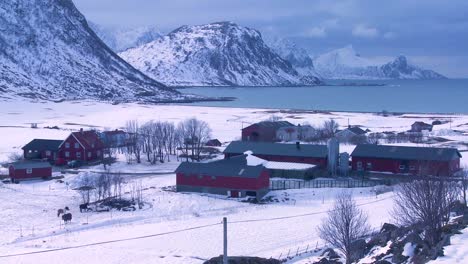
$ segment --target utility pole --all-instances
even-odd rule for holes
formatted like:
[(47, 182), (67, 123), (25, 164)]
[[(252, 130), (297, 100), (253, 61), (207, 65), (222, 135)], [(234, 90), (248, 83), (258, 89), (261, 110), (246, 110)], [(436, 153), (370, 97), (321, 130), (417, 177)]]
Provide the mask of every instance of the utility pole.
[(224, 230), (223, 239), (224, 245), (223, 260), (223, 264), (228, 264), (227, 247), (227, 219), (225, 216), (223, 219), (223, 232)]

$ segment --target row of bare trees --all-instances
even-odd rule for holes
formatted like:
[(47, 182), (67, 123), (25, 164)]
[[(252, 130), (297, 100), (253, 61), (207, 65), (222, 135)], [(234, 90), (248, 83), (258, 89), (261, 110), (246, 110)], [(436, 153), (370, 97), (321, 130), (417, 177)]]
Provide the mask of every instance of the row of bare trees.
[(77, 191), (79, 192), (82, 198), (83, 203), (90, 203), (92, 196), (94, 196), (94, 200), (97, 201), (113, 197), (121, 198), (123, 191), (123, 185), (125, 184), (123, 175), (117, 174), (111, 174), (107, 172), (105, 173), (96, 174), (90, 173), (85, 173), (79, 178)]
[(149, 163), (155, 164), (158, 162), (162, 163), (170, 160), (171, 155), (177, 155), (178, 150), (187, 159), (200, 160), (202, 151), (205, 143), (211, 138), (211, 130), (208, 124), (204, 121), (194, 118), (189, 118), (176, 125), (172, 122), (150, 121), (141, 125), (135, 120), (128, 121), (126, 125), (126, 131), (128, 134), (128, 142), (124, 152), (125, 152), (128, 162), (136, 161), (136, 163), (140, 163), (144, 155)]
[[(429, 245), (433, 247), (437, 245), (441, 239), (442, 233), (442, 229), (448, 222), (450, 218), (450, 213), (461, 200), (466, 207), (466, 196), (468, 175), (468, 171), (465, 170), (461, 181), (456, 181), (444, 179), (425, 179), (402, 183), (395, 187), (394, 206), (392, 212), (394, 222), (402, 226), (415, 226), (423, 230), (424, 239)], [(328, 212), (328, 216), (322, 220), (322, 224), (318, 227), (319, 236), (328, 243), (340, 251), (347, 264), (357, 260), (353, 253), (353, 248), (352, 246), (354, 242), (371, 234), (371, 229), (369, 224), (368, 217), (357, 205), (350, 192), (344, 192), (337, 195), (333, 208)]]

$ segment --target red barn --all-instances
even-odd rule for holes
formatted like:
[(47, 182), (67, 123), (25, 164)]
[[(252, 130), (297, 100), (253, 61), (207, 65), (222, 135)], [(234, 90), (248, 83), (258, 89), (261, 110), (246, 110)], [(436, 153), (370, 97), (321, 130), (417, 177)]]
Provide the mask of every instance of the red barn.
[(96, 131), (85, 131), (81, 130), (78, 132), (73, 132), (63, 141), (59, 147), (58, 156), (64, 161), (79, 160), (85, 162), (93, 161), (97, 160), (101, 160), (103, 156), (104, 145)]
[(9, 169), (9, 176), (13, 182), (17, 182), (21, 180), (25, 180), (29, 179), (40, 178), (46, 179), (52, 177), (52, 169), (51, 165), (47, 162), (24, 161), (25, 162), (18, 162), (10, 164)]
[(276, 137), (278, 129), (284, 127), (290, 127), (294, 125), (289, 122), (285, 121), (265, 121), (256, 123), (242, 129), (242, 141), (256, 141), (269, 142), (273, 142), (277, 141), (277, 137)]
[(408, 174), (422, 176), (451, 176), (455, 173), (460, 170), (460, 162), (461, 154), (457, 149), (453, 148), (412, 147), (400, 146), (391, 146), (366, 144), (358, 145), (352, 153), (352, 169), (356, 171), (388, 172), (398, 174)]
[(45, 159), (51, 161), (55, 161), (57, 157), (59, 147), (63, 141), (61, 140), (36, 139), (34, 139), (22, 148), (24, 155), (24, 159), (32, 160), (37, 159)]
[(217, 194), (222, 195), (226, 195), (230, 197), (239, 197), (252, 196), (260, 199), (268, 193), (269, 189), (269, 180), (270, 176), (269, 172), (263, 165), (249, 166), (247, 163), (246, 155), (242, 155), (226, 160), (220, 160), (208, 163), (197, 163), (183, 162), (176, 170), (177, 192), (196, 192)]
[(242, 155), (248, 151), (252, 151), (253, 155), (265, 160), (271, 161), (284, 162), (305, 163), (320, 166), (318, 167), (326, 168), (327, 164), (328, 149), (326, 145), (301, 144), (298, 142), (295, 144), (269, 143), (265, 142), (256, 142), (232, 141), (224, 151), (225, 158), (228, 159), (235, 156)]

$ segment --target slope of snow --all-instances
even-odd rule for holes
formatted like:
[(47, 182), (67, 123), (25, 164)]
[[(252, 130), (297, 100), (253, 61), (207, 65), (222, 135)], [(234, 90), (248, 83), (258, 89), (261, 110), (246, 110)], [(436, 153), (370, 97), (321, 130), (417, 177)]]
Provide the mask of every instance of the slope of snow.
[(108, 27), (100, 25), (90, 22), (89, 25), (102, 41), (108, 46), (115, 52), (121, 52), (131, 48), (137, 47), (146, 44), (155, 40), (162, 36), (161, 32), (157, 28), (153, 26), (131, 27)]
[(148, 77), (132, 67), (113, 52), (101, 41), (89, 27), (85, 18), (76, 8), (71, 0), (53, 0), (49, 1), (31, 0), (12, 0), (0, 2), (0, 95), (12, 97), (17, 96), (54, 100), (65, 99), (80, 99), (87, 98), (118, 101), (133, 100), (149, 100), (156, 101), (182, 98), (181, 94)]
[(138, 69), (152, 77), (170, 86), (270, 86), (313, 85), (319, 83), (319, 79), (304, 79), (290, 64), (275, 53), (263, 42), (261, 34), (257, 31), (249, 28), (239, 26), (231, 22), (221, 22), (196, 26), (183, 26), (161, 38), (142, 46), (119, 53), (121, 57)]
[(319, 75), (316, 71), (312, 59), (309, 55), (306, 50), (300, 47), (295, 43), (289, 39), (281, 38), (274, 36), (265, 36), (265, 41), (268, 45), (271, 48), (279, 55), (284, 59), (291, 63), (291, 64), (298, 72), (304, 78), (312, 78), (320, 79)]
[(380, 61), (368, 58), (361, 57), (350, 44), (349, 46), (326, 53), (319, 56), (314, 59), (315, 68), (322, 77), (329, 79), (436, 79), (445, 78), (445, 77), (433, 71), (420, 68), (420, 67), (409, 64), (405, 56), (399, 56), (393, 61), (383, 64)]

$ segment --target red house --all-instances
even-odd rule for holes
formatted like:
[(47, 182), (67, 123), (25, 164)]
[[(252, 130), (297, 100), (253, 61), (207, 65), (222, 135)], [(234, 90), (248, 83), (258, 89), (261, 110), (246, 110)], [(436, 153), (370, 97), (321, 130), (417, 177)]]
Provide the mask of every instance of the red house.
[(13, 182), (18, 182), (21, 180), (40, 178), (46, 179), (52, 177), (52, 169), (51, 165), (47, 162), (24, 161), (25, 162), (19, 162), (13, 163), (9, 165), (9, 176)]
[(269, 190), (269, 183), (270, 173), (263, 165), (249, 166), (247, 163), (246, 155), (242, 155), (230, 159), (220, 160), (208, 163), (197, 163), (183, 162), (176, 170), (176, 184), (178, 192), (197, 192), (224, 195), (231, 197), (240, 197), (251, 196), (255, 197), (259, 200), (267, 194)]
[(88, 162), (97, 160), (101, 160), (103, 156), (104, 145), (96, 131), (85, 131), (81, 130), (78, 132), (73, 132), (63, 141), (59, 147), (58, 155), (62, 162), (63, 161), (79, 160), (84, 162)]
[(356, 171), (388, 172), (396, 174), (406, 174), (422, 176), (451, 176), (460, 170), (460, 162), (461, 154), (457, 149), (453, 148), (412, 147), (400, 146), (391, 146), (367, 144), (357, 145), (352, 154), (352, 169)]
[(252, 151), (253, 155), (265, 160), (270, 161), (284, 162), (305, 163), (320, 166), (318, 167), (326, 168), (327, 164), (328, 149), (326, 145), (301, 144), (298, 142), (295, 144), (269, 143), (265, 142), (256, 142), (232, 141), (224, 151), (225, 158), (228, 159), (235, 156), (242, 155), (248, 151)]
[(285, 121), (265, 121), (256, 123), (242, 129), (242, 141), (254, 141), (269, 142), (273, 142), (277, 141), (277, 137), (276, 137), (278, 129), (284, 127), (290, 127), (294, 125), (289, 122)]
[(57, 157), (58, 151), (60, 144), (64, 141), (60, 140), (36, 139), (34, 139), (22, 148), (24, 154), (24, 159), (31, 160), (39, 159), (51, 161), (55, 161)]

